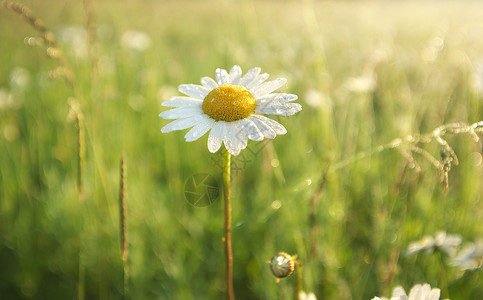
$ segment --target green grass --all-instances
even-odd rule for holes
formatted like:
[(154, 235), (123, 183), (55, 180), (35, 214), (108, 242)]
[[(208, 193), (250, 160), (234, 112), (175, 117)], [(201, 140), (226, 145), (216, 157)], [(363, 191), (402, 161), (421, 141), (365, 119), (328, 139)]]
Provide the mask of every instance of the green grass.
[[(277, 284), (265, 262), (280, 250), (297, 255), (303, 267), (303, 290), (315, 292), (317, 299), (370, 299), (375, 296), (390, 296), (392, 288), (400, 284), (407, 290), (415, 284), (426, 282), (442, 289), (440, 264), (434, 256), (422, 254), (412, 258), (403, 256), (409, 243), (440, 230), (461, 235), (465, 243), (483, 237), (481, 145), (467, 135), (447, 136), (460, 161), (449, 173), (449, 189), (445, 193), (438, 170), (420, 154), (412, 154), (420, 168), (406, 168), (407, 159), (395, 148), (356, 159), (360, 153), (369, 153), (396, 138), (431, 131), (440, 125), (455, 122), (471, 123), (483, 120), (482, 95), (475, 90), (474, 71), (483, 54), (481, 4), (475, 2), (413, 3), (294, 1), (105, 1), (93, 2), (97, 38), (92, 59), (74, 56), (74, 48), (60, 38), (63, 27), (87, 28), (82, 1), (25, 1), (32, 11), (55, 34), (76, 79), (73, 90), (65, 81), (48, 79), (48, 71), (58, 67), (60, 61), (47, 57), (45, 47), (25, 46), (23, 38), (40, 34), (16, 13), (0, 8), (0, 93), (11, 93), (12, 104), (0, 106), (0, 294), (2, 299), (77, 299), (79, 285), (85, 290), (85, 299), (122, 299), (124, 290), (119, 228), (119, 163), (124, 154), (127, 166), (127, 187), (129, 258), (128, 299), (224, 299), (223, 206), (221, 199), (205, 209), (188, 205), (183, 193), (185, 181), (195, 173), (211, 174), (221, 183), (220, 154), (209, 154), (205, 137), (193, 143), (185, 143), (181, 132), (163, 134), (158, 130), (168, 122), (158, 117), (161, 102), (176, 94), (176, 86), (182, 83), (198, 83), (201, 76), (214, 76), (215, 69), (240, 65), (244, 71), (258, 65), (273, 78), (284, 77), (289, 80), (283, 91), (298, 94), (304, 110), (291, 118), (279, 118), (289, 132), (267, 144), (253, 143), (234, 160), (242, 169), (232, 172), (233, 238), (235, 293), (238, 299), (293, 299), (294, 275)], [(479, 299), (483, 297), (482, 269), (460, 275), (457, 268), (447, 266), (449, 299)], [(85, 193), (80, 205), (77, 194), (78, 151), (76, 121), (68, 117), (73, 97), (81, 106), (86, 128), (86, 151), (83, 185)], [(153, 41), (147, 51), (138, 53), (122, 47), (122, 34), (129, 29), (144, 31)], [(317, 209), (312, 212), (309, 203), (330, 160), (331, 165)], [(315, 213), (318, 257), (311, 256), (309, 214)], [(13, 70), (25, 70), (31, 80), (22, 88), (10, 81)], [(373, 88), (357, 90), (353, 78), (375, 79)], [(441, 148), (435, 141), (421, 146), (439, 161)], [(309, 90), (319, 92), (323, 100), (316, 106), (310, 105)]]

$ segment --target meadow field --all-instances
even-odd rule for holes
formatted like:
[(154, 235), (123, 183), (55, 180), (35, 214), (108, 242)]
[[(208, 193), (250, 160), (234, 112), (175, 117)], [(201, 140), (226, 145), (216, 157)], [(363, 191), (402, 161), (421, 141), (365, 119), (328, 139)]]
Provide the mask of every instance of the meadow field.
[[(409, 291), (413, 285), (426, 283), (441, 290), (441, 299), (483, 299), (483, 170), (482, 166), (483, 96), (483, 3), (476, 1), (201, 1), (82, 1), (24, 0), (25, 8), (5, 1), (0, 9), (0, 299), (226, 299), (225, 278), (221, 152), (209, 153), (206, 136), (187, 144), (183, 132), (161, 133), (160, 129), (170, 121), (157, 116), (167, 109), (160, 104), (178, 94), (177, 86), (184, 83), (199, 84), (201, 76), (215, 77), (215, 70), (239, 65), (244, 72), (259, 66), (273, 78), (288, 78), (281, 91), (298, 95), (303, 110), (294, 116), (274, 118), (286, 127), (288, 133), (262, 142), (249, 142), (248, 147), (232, 159), (232, 227), (234, 291), (237, 299), (296, 299), (297, 290), (314, 293), (317, 299), (369, 299), (389, 296), (397, 285)], [(281, 251), (297, 256), (299, 266), (292, 275), (277, 283), (266, 262)], [(209, 202), (193, 202), (192, 194), (211, 196)]]

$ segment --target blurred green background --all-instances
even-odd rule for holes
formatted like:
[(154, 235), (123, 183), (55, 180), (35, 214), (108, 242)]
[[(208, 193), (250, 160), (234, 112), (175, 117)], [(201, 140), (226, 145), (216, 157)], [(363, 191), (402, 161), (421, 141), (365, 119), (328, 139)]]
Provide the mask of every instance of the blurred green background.
[[(482, 269), (463, 273), (446, 258), (423, 253), (408, 258), (404, 254), (409, 243), (440, 230), (463, 236), (463, 244), (483, 238), (481, 143), (464, 134), (446, 136), (460, 162), (450, 170), (448, 192), (440, 181), (440, 172), (424, 154), (412, 153), (406, 145), (384, 151), (377, 147), (399, 137), (430, 132), (439, 125), (455, 122), (471, 123), (483, 120), (483, 5), (476, 1), (413, 2), (399, 1), (362, 2), (354, 1), (59, 1), (24, 1), (54, 34), (66, 61), (47, 56), (48, 47), (41, 34), (15, 12), (0, 8), (0, 299), (122, 299), (125, 288), (120, 248), (119, 210), (120, 158), (125, 156), (127, 169), (127, 232), (129, 245), (127, 299), (225, 299), (223, 236), (223, 200), (206, 207), (193, 207), (185, 198), (186, 181), (194, 174), (209, 174), (221, 185), (220, 153), (209, 154), (205, 138), (186, 144), (182, 132), (162, 134), (159, 129), (169, 122), (158, 117), (162, 102), (177, 94), (176, 87), (183, 83), (198, 83), (202, 76), (214, 77), (215, 69), (240, 65), (244, 71), (259, 66), (273, 78), (284, 77), (289, 81), (282, 91), (297, 94), (304, 110), (291, 118), (277, 118), (289, 131), (271, 142), (251, 143), (233, 162), (233, 240), (235, 293), (238, 299), (293, 299), (295, 274), (277, 284), (266, 263), (279, 250), (299, 255), (304, 291), (316, 293), (317, 299), (371, 299), (375, 296), (389, 296), (395, 286), (409, 287), (424, 282), (443, 289), (443, 296), (453, 299), (483, 299)], [(78, 196), (78, 126), (75, 116), (81, 110), (85, 126), (85, 157), (82, 178), (83, 195)], [(51, 72), (62, 65), (75, 75), (72, 86)], [(441, 148), (434, 140), (420, 146), (439, 162)], [(330, 161), (325, 185), (317, 198), (318, 186)]]

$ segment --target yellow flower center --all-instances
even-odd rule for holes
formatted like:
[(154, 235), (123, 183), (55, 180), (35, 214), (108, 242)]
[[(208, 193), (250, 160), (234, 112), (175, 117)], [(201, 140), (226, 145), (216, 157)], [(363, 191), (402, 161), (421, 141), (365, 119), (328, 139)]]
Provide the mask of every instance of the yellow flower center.
[(230, 122), (245, 118), (254, 113), (256, 105), (256, 100), (252, 95), (245, 87), (236, 85), (224, 84), (213, 90), (205, 97), (202, 106), (203, 112), (217, 121), (223, 121)]

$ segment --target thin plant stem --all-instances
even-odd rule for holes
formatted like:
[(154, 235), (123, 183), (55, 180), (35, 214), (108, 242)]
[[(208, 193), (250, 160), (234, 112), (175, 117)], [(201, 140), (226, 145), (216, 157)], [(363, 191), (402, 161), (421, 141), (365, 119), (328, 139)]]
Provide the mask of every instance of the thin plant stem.
[(302, 267), (300, 263), (296, 260), (295, 261), (295, 270), (296, 274), (295, 289), (294, 300), (301, 300), (300, 297), (300, 295), (302, 291)]
[(82, 252), (80, 250), (79, 255), (79, 260), (78, 281), (77, 300), (84, 300), (85, 298), (85, 271), (84, 256)]
[(230, 176), (231, 162), (231, 154), (225, 149), (223, 149), (223, 184), (224, 194), (225, 230), (224, 242), (225, 246), (226, 264), (226, 274), (227, 294), (229, 300), (234, 300), (235, 298), (233, 286), (233, 258), (231, 240), (231, 180)]
[[(82, 112), (79, 111), (76, 116), (77, 121), (78, 139), (78, 167), (77, 180), (78, 202), (79, 210), (81, 212), (84, 200), (83, 175), (84, 173), (85, 151), (85, 135), (84, 120)], [(78, 282), (78, 291), (77, 300), (85, 300), (85, 266), (83, 248), (83, 230), (81, 230), (79, 234), (79, 259)], [(81, 224), (81, 228), (83, 228), (83, 213), (79, 214)]]
[(78, 199), (79, 203), (82, 204), (84, 199), (83, 194), (84, 194), (83, 183), (84, 168), (85, 156), (85, 137), (84, 118), (82, 112), (77, 112), (78, 146), (78, 179), (77, 177)]
[(327, 175), (329, 171), (332, 160), (331, 158), (328, 163), (322, 174), (316, 193), (310, 198), (310, 211), (309, 216), (310, 238), (310, 249), (311, 257), (314, 261), (318, 259), (317, 238), (318, 234), (317, 229), (317, 219), (316, 215), (317, 209), (318, 204), (322, 195), (323, 190), (327, 181)]
[(447, 271), (446, 264), (444, 260), (443, 256), (440, 250), (437, 250), (436, 256), (437, 255), (438, 256), (438, 260), (440, 265), (439, 276), (439, 280), (438, 284), (442, 294), (441, 296), (445, 299), (449, 297), (448, 284), (447, 276), (446, 271)]
[(124, 156), (121, 156), (120, 177), (120, 192), (119, 196), (120, 216), (120, 226), (121, 254), (123, 265), (123, 277), (124, 281), (123, 283), (124, 287), (124, 291), (123, 298), (126, 299), (128, 294), (128, 284), (129, 276), (127, 260), (128, 258), (128, 250), (127, 229), (126, 218), (127, 214), (126, 191), (127, 187), (126, 182), (126, 162)]

